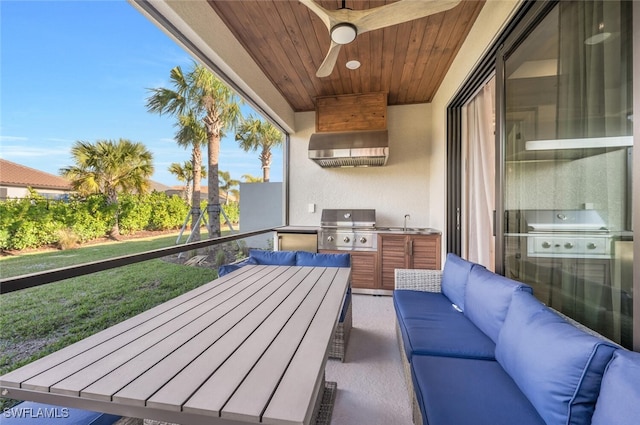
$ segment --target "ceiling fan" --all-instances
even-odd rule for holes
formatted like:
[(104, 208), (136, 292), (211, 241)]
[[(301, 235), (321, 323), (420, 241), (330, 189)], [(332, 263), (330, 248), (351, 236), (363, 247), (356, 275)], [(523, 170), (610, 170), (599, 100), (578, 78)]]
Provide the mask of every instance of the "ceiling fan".
[(346, 8), (346, 0), (342, 0), (342, 7), (337, 10), (327, 10), (313, 0), (299, 0), (322, 20), (330, 33), (331, 41), (329, 50), (323, 62), (316, 73), (316, 77), (326, 77), (330, 75), (335, 65), (341, 46), (352, 42), (359, 34), (399, 24), (448, 10), (459, 4), (461, 0), (402, 0), (389, 4), (366, 10), (353, 10)]

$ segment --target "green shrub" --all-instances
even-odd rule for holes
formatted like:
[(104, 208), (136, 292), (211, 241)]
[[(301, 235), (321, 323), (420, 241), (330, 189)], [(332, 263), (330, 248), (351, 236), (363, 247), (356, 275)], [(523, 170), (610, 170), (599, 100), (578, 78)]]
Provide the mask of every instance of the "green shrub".
[[(222, 208), (229, 219), (233, 224), (237, 224), (239, 221), (239, 202), (228, 202), (230, 203), (222, 204)], [(225, 217), (221, 216), (221, 223), (224, 223), (224, 218)]]
[(119, 226), (122, 233), (127, 234), (142, 230), (168, 230), (180, 228), (189, 210), (188, 205), (178, 196), (169, 197), (164, 193), (158, 192), (142, 195), (120, 195), (118, 205), (108, 205), (105, 195), (93, 195), (86, 197), (72, 196), (67, 200), (54, 201), (45, 199), (33, 192), (26, 199), (0, 201), (0, 249), (15, 249), (36, 248), (47, 245), (56, 244), (62, 245), (86, 242), (107, 235), (113, 225), (116, 211), (119, 211)]
[(151, 207), (151, 215), (147, 226), (147, 230), (166, 230), (177, 229), (181, 227), (189, 210), (189, 206), (183, 199), (176, 195), (169, 197), (163, 192), (154, 192), (148, 195), (148, 203)]
[(124, 194), (119, 195), (118, 206), (119, 211), (118, 215), (120, 234), (131, 234), (145, 229), (150, 221), (151, 213), (151, 205), (148, 203), (145, 195), (133, 195)]

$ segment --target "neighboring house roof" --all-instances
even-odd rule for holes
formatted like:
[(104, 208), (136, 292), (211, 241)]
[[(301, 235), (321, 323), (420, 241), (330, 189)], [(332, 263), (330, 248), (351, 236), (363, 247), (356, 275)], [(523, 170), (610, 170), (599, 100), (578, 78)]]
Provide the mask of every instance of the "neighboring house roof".
[(150, 190), (153, 191), (161, 192), (165, 192), (172, 189), (171, 187), (161, 183), (151, 180), (149, 181), (150, 185)]
[(72, 190), (70, 183), (64, 178), (6, 160), (0, 158), (0, 185), (18, 187), (30, 187), (34, 189), (43, 189)]

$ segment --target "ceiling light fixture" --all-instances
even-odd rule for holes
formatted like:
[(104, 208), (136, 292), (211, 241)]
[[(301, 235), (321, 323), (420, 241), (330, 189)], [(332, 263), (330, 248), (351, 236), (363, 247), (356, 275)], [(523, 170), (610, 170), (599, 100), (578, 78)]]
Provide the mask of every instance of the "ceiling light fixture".
[(346, 67), (351, 70), (355, 70), (359, 68), (361, 65), (361, 63), (359, 61), (355, 60), (351, 60), (346, 63)]
[(334, 26), (331, 30), (331, 39), (336, 43), (341, 45), (348, 44), (355, 40), (357, 33), (357, 28), (353, 25), (349, 23), (341, 23)]
[(611, 32), (604, 31), (605, 27), (604, 23), (599, 23), (598, 25), (597, 32), (596, 32), (585, 40), (584, 43), (588, 45), (595, 45), (603, 42), (611, 36)]

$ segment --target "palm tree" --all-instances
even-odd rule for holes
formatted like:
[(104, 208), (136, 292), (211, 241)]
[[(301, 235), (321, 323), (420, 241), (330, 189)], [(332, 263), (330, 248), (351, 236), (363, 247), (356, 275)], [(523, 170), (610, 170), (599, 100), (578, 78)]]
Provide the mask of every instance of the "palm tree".
[(220, 189), (224, 191), (227, 195), (226, 196), (226, 202), (228, 205), (229, 199), (229, 193), (234, 193), (233, 188), (239, 185), (240, 181), (231, 178), (230, 173), (226, 171), (219, 171)]
[(205, 68), (194, 63), (190, 76), (190, 84), (193, 98), (197, 100), (199, 110), (206, 130), (208, 151), (208, 218), (210, 238), (220, 237), (220, 213), (219, 182), (219, 163), (220, 143), (225, 131), (234, 128), (242, 117), (239, 104), (240, 100), (236, 94), (218, 78)]
[[(183, 192), (183, 199), (191, 206), (192, 198), (192, 183), (194, 178), (193, 175), (193, 165), (192, 161), (185, 161), (181, 164), (175, 162), (170, 164), (168, 171), (175, 176), (178, 181), (185, 183), (185, 189)], [(206, 168), (201, 165), (201, 178), (206, 178)]]
[(153, 95), (148, 99), (147, 108), (152, 112), (173, 114), (179, 118), (179, 124), (185, 131), (182, 140), (190, 140), (194, 148), (194, 199), (192, 210), (198, 209), (199, 201), (195, 203), (196, 191), (199, 198), (199, 191), (197, 175), (199, 171), (199, 164), (196, 160), (195, 146), (206, 141), (208, 148), (208, 219), (210, 228), (209, 237), (220, 237), (220, 227), (219, 222), (220, 208), (218, 175), (220, 143), (225, 131), (234, 127), (241, 116), (238, 96), (220, 80), (204, 67), (194, 62), (190, 71), (185, 75), (179, 66), (171, 70), (171, 80), (176, 90), (162, 89), (152, 89)]
[(269, 176), (272, 159), (272, 149), (282, 145), (283, 141), (283, 134), (269, 122), (263, 121), (252, 116), (250, 116), (241, 123), (235, 137), (240, 146), (245, 152), (261, 150), (259, 157), (262, 165), (264, 182), (269, 182)]
[(73, 188), (82, 195), (97, 194), (104, 194), (108, 204), (115, 206), (115, 221), (110, 233), (111, 237), (115, 238), (119, 237), (118, 212), (118, 191), (128, 193), (134, 192), (141, 193), (147, 192), (150, 186), (149, 179), (154, 171), (152, 154), (142, 143), (132, 142), (126, 139), (119, 139), (118, 141), (106, 140), (99, 140), (94, 144), (78, 140), (72, 147), (71, 151), (75, 165), (65, 167), (60, 169), (60, 174), (69, 179)]
[(198, 102), (190, 96), (190, 87), (189, 74), (185, 75), (179, 65), (171, 70), (170, 79), (173, 89), (161, 88), (148, 89), (152, 94), (147, 99), (147, 110), (161, 115), (168, 114), (176, 116), (177, 120), (175, 124), (177, 128), (175, 137), (178, 145), (192, 148), (192, 165), (193, 177), (191, 181), (193, 185), (190, 198), (192, 231), (191, 240), (196, 241), (200, 240), (200, 229), (194, 225), (200, 217), (202, 154), (201, 148), (206, 142), (206, 131), (198, 116)]
[(242, 177), (245, 183), (259, 183), (263, 182), (263, 177), (257, 177), (250, 174), (244, 174)]

